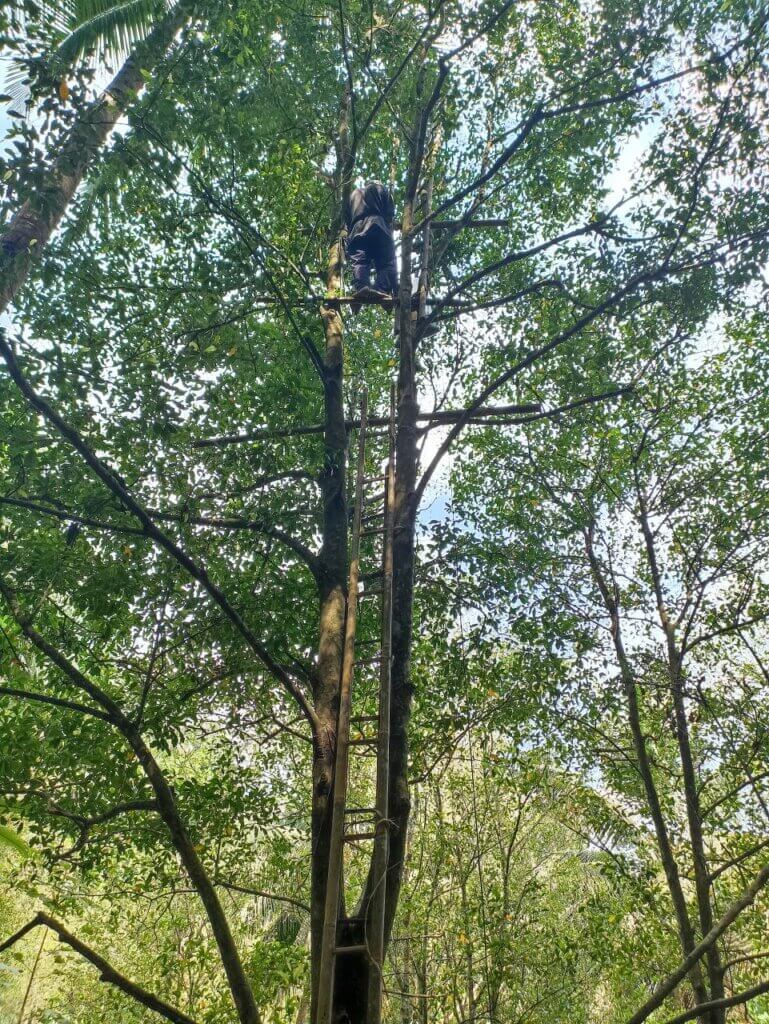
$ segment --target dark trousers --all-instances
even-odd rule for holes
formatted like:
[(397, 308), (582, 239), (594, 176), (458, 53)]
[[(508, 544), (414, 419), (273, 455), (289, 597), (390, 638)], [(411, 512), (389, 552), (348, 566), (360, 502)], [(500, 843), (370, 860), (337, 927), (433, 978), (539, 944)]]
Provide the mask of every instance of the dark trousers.
[(392, 295), (397, 294), (398, 282), (395, 248), (392, 235), (374, 227), (370, 231), (349, 239), (347, 247), (347, 258), (352, 274), (355, 292), (369, 286), (372, 268), (376, 271), (374, 286), (376, 290)]

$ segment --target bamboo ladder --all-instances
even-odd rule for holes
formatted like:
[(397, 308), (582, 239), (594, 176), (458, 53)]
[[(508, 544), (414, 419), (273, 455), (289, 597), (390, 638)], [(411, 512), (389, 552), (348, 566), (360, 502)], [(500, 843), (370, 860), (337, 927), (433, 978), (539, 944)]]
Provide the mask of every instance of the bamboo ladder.
[[(389, 844), (388, 828), (393, 554), (393, 516), (395, 489), (395, 386), (391, 385), (387, 460), (384, 472), (366, 479), (365, 472), (368, 435), (367, 391), (362, 391), (351, 539), (349, 581), (340, 690), (328, 870), (319, 974), (317, 1024), (332, 1024), (336, 959), (353, 954), (365, 954), (369, 962), (369, 989), (367, 1005), (367, 1024), (379, 1024), (381, 1016), (384, 945), (386, 878)], [(345, 843), (373, 842), (371, 867), (372, 893), (369, 906), (363, 908), (365, 927), (363, 944), (339, 945), (338, 930), (341, 899), (343, 892)], [(376, 751), (375, 807), (363, 808), (347, 805), (352, 753)], [(355, 653), (361, 596), (369, 598), (372, 588), (380, 604), (379, 652), (359, 659)], [(351, 715), (355, 669), (378, 664), (378, 715)], [(378, 547), (382, 566), (377, 571), (361, 574), (361, 538), (373, 537), (375, 552)], [(368, 580), (379, 579), (380, 585), (360, 592), (361, 577)], [(366, 728), (376, 723), (376, 732), (366, 734)], [(366, 490), (373, 485), (377, 491), (371, 496)], [(351, 736), (351, 729), (356, 729), (359, 735)]]

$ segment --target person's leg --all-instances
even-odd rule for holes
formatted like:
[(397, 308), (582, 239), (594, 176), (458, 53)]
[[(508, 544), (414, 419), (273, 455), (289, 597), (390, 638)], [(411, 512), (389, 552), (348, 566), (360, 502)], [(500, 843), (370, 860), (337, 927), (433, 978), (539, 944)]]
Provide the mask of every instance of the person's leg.
[(353, 283), (353, 290), (357, 292), (369, 286), (369, 282), (371, 269), (371, 260), (361, 240), (356, 240), (355, 244), (351, 245), (347, 251), (347, 259), (351, 274)]
[[(371, 259), (363, 243), (363, 238), (358, 238), (352, 247), (347, 249), (347, 259), (352, 278), (353, 292), (357, 294), (365, 290), (369, 290), (369, 282), (371, 270)], [(357, 314), (361, 308), (361, 303), (353, 301), (350, 305), (351, 314)]]
[(374, 259), (376, 270), (376, 278), (374, 287), (378, 291), (396, 297), (398, 288), (398, 279), (395, 248), (393, 238), (389, 235), (379, 234), (374, 255)]

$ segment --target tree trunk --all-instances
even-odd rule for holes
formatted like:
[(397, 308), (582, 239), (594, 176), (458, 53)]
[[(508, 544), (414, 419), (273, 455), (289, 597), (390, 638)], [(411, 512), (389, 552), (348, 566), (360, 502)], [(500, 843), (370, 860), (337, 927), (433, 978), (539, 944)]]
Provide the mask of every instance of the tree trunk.
[[(675, 729), (680, 758), (690, 841), (692, 851), (699, 920), (702, 934), (706, 935), (712, 928), (714, 919), (711, 901), (710, 877), (704, 842), (698, 784), (690, 740), (683, 689), (683, 653), (676, 642), (676, 629), (666, 606), (653, 533), (650, 524), (646, 498), (636, 477), (636, 485), (640, 514), (640, 519), (659, 617), (666, 639), (667, 668), (674, 713)], [(707, 950), (707, 963), (711, 1002), (724, 998), (724, 983), (719, 946), (715, 943)], [(722, 1008), (713, 1008), (707, 1013), (708, 1024), (723, 1024), (726, 1011)]]
[[(347, 438), (343, 390), (343, 322), (339, 306), (332, 303), (321, 308), (325, 341), (324, 364), (324, 465), (320, 480), (323, 505), (323, 540), (320, 556), (321, 570), (319, 584), (320, 612), (318, 660), (314, 694), (314, 705), (318, 720), (314, 740), (312, 814), (311, 918), (311, 1022), (317, 1019), (318, 988), (329, 858), (332, 794), (346, 610), (346, 595), (348, 560), (348, 513), (346, 491)], [(334, 176), (333, 213), (329, 227), (329, 251), (326, 278), (326, 294), (333, 299), (343, 291), (344, 244), (343, 240), (344, 214), (349, 199), (350, 159), (349, 137), (350, 95), (345, 93), (341, 104), (336, 167)], [(345, 986), (335, 986), (335, 994), (345, 1000)], [(340, 913), (340, 927), (345, 926)]]
[[(639, 771), (653, 824), (658, 848), (675, 914), (682, 951), (687, 957), (695, 945), (695, 938), (680, 879), (680, 874), (663, 814), (641, 724), (635, 679), (627, 657), (622, 636), (618, 595), (607, 583), (593, 547), (592, 523), (584, 533), (587, 556), (593, 576), (610, 619), (610, 628), (627, 705), (628, 718)], [(708, 999), (699, 964), (695, 964), (691, 972), (691, 981), (697, 1005)]]
[[(338, 308), (324, 307), (323, 316), (326, 344), (324, 363), (325, 413), (325, 462), (321, 480), (323, 504), (323, 543), (321, 551), (320, 624), (317, 675), (315, 685), (314, 704), (319, 723), (314, 738), (312, 829), (311, 931), (312, 949), (312, 1021), (316, 1018), (317, 992), (329, 858), (331, 804), (346, 605), (347, 533), (347, 504), (345, 492), (346, 434), (342, 389), (343, 355), (342, 320)], [(327, 281), (329, 294), (335, 294), (341, 283), (342, 259), (341, 242), (338, 238), (331, 246)]]

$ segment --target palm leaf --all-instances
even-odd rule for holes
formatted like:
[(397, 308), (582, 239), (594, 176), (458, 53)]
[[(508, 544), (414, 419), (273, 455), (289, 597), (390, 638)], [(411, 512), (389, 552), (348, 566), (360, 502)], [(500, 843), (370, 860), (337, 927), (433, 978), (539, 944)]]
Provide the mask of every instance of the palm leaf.
[[(71, 28), (74, 22), (76, 7), (76, 0), (58, 0), (54, 3), (49, 0), (41, 0), (38, 4), (41, 18), (58, 31), (65, 32)], [(10, 0), (8, 7), (8, 12), (13, 23), (22, 29), (29, 24), (30, 19), (23, 3), (16, 0)]]
[[(137, 41), (147, 35), (155, 21), (169, 6), (168, 0), (123, 0), (117, 3), (113, 0), (61, 0), (56, 3), (42, 2), (41, 10), (55, 30), (55, 35), (59, 37), (49, 56), (62, 75), (84, 54), (91, 54), (97, 62), (110, 58), (120, 62)], [(9, 93), (15, 103), (26, 103), (29, 91), (22, 85), (26, 70), (24, 66), (10, 59), (3, 83), (3, 90)]]
[(107, 58), (122, 59), (137, 41), (147, 35), (156, 19), (169, 5), (162, 0), (129, 0), (116, 4), (107, 4), (92, 0), (82, 0), (78, 5), (78, 23), (60, 42), (55, 51), (55, 58), (65, 66), (70, 66), (85, 53), (93, 52), (98, 61)]

